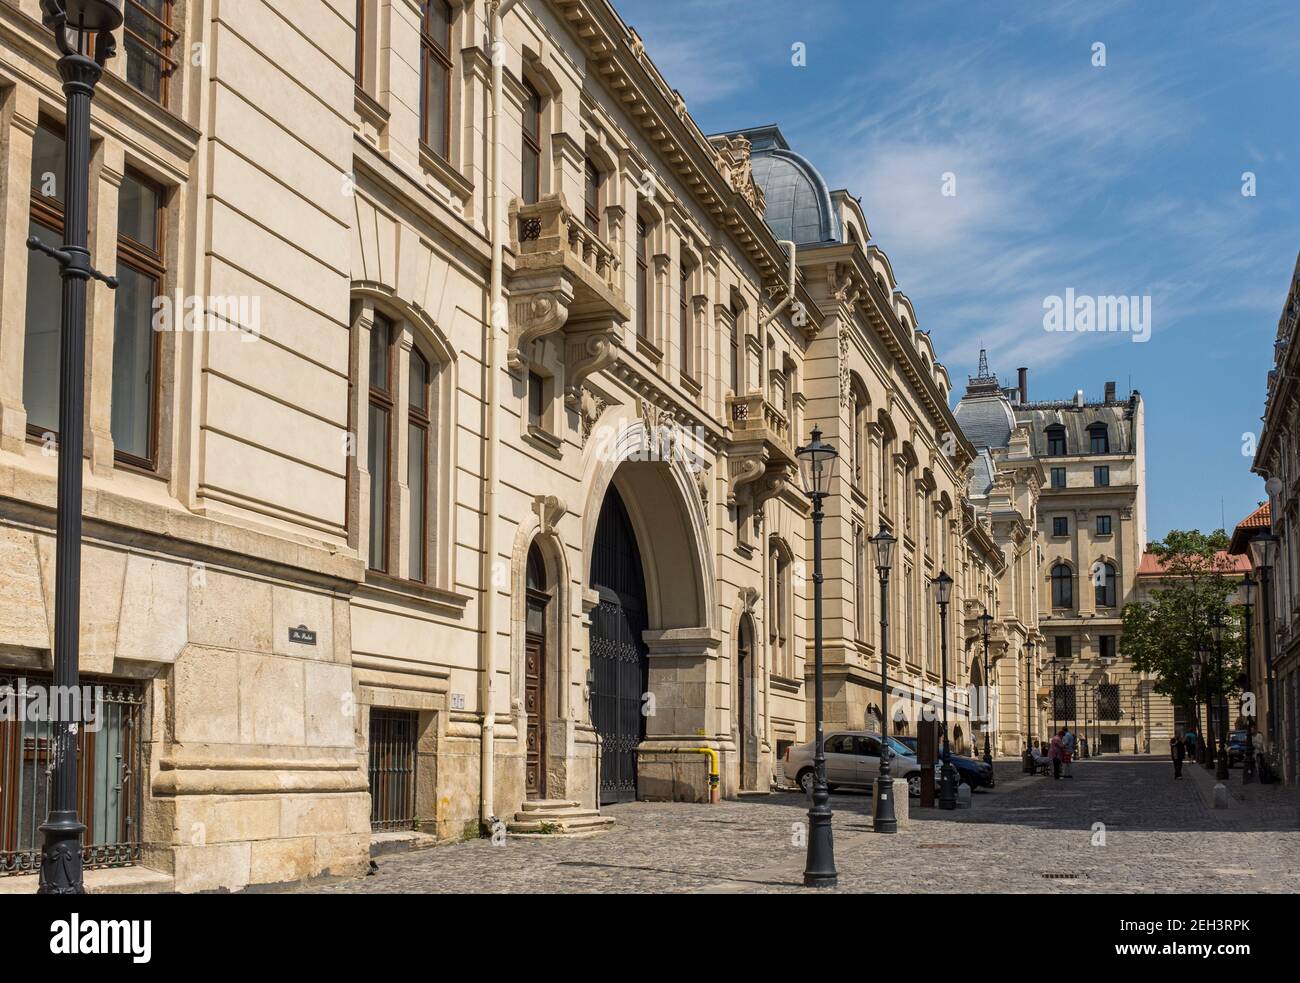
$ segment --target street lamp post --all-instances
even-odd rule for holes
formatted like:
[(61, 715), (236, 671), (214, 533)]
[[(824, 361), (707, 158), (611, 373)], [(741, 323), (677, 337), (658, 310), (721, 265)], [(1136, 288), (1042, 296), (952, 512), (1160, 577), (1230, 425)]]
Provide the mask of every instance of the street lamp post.
[[(1252, 686), (1252, 661), (1253, 657), (1252, 620), (1253, 609), (1252, 590), (1258, 584), (1248, 572), (1242, 579), (1241, 585), (1245, 593), (1243, 606), (1244, 632), (1245, 693), (1250, 694), (1252, 711), (1254, 696)], [(1254, 713), (1245, 713), (1246, 728), (1245, 751), (1243, 758), (1243, 784), (1253, 783), (1255, 779), (1255, 764), (1253, 738), (1255, 717)]]
[[(1193, 723), (1194, 730), (1200, 728), (1200, 697), (1203, 653), (1198, 649), (1197, 659), (1191, 666), (1192, 685)], [(1197, 735), (1196, 762), (1199, 763), (1203, 760), (1204, 734)]]
[(1215, 695), (1216, 715), (1218, 722), (1218, 754), (1216, 762), (1216, 779), (1226, 782), (1230, 777), (1230, 773), (1227, 742), (1226, 700), (1223, 691), (1223, 642), (1226, 626), (1221, 613), (1216, 612), (1211, 622), (1211, 632), (1215, 643), (1216, 665)]
[(1034, 642), (1031, 638), (1026, 644), (1026, 673), (1025, 690), (1026, 700), (1024, 726), (1026, 742), (1023, 763), (1023, 770), (1027, 773), (1032, 773), (1033, 768), (1032, 753), (1033, 744), (1032, 723), (1032, 701), (1033, 697), (1031, 676), (1033, 665)]
[(876, 563), (880, 584), (881, 674), (882, 716), (881, 752), (873, 821), (875, 832), (892, 834), (897, 832), (897, 823), (892, 795), (891, 760), (892, 754), (889, 744), (889, 727), (891, 720), (889, 709), (888, 666), (888, 586), (896, 540), (882, 523), (878, 534), (871, 539), (876, 555)]
[(941, 778), (939, 808), (946, 810), (956, 809), (956, 784), (950, 757), (948, 721), (947, 634), (947, 616), (953, 579), (942, 570), (933, 581), (940, 613), (941, 628), (942, 700), (942, 724), (943, 734)]
[(837, 882), (833, 845), (832, 818), (826, 774), (824, 743), (824, 707), (822, 525), (824, 517), (823, 502), (828, 494), (838, 465), (838, 453), (833, 445), (823, 441), (821, 428), (814, 426), (809, 445), (797, 449), (796, 456), (799, 462), (805, 492), (813, 504), (812, 516), (814, 535), (814, 642), (815, 664), (815, 776), (809, 818), (809, 830), (804, 885), (810, 887), (834, 887)]
[[(88, 213), (91, 104), (106, 61), (116, 53), (114, 31), (123, 24), (122, 0), (41, 0), (43, 23), (53, 31), (60, 56), (57, 66), (66, 100), (66, 146), (64, 182), (65, 232), (62, 248), (51, 247), (33, 235), (26, 244), (58, 262), (62, 284), (55, 580), (54, 685), (59, 692), (76, 694), (79, 682), (80, 574), (87, 280), (96, 279), (115, 289), (118, 281), (92, 268), (88, 246)], [(54, 715), (48, 814), (40, 829), (43, 835), (39, 894), (84, 894), (81, 838), (85, 828), (77, 815), (77, 724)]]
[(1139, 753), (1138, 735), (1139, 707), (1139, 695), (1135, 692), (1132, 698), (1131, 702), (1133, 725), (1133, 752), (1135, 756)]
[(1249, 545), (1254, 563), (1260, 574), (1261, 614), (1261, 623), (1264, 651), (1266, 685), (1267, 733), (1268, 749), (1270, 753), (1276, 746), (1276, 721), (1275, 682), (1273, 664), (1273, 652), (1274, 646), (1272, 608), (1272, 569), (1275, 563), (1279, 540), (1277, 536), (1270, 529), (1252, 538)]
[(1087, 758), (1090, 754), (1092, 715), (1089, 711), (1089, 696), (1092, 690), (1089, 682), (1085, 680), (1082, 685), (1083, 695), (1083, 727), (1085, 742), (1081, 748), (1080, 758)]
[(989, 672), (989, 636), (990, 624), (994, 620), (985, 606), (984, 612), (980, 617), (983, 645), (983, 674), (984, 692), (983, 696), (984, 726), (984, 762), (991, 766), (993, 760), (992, 756), (990, 735), (992, 723), (992, 712), (990, 701), (992, 691)]
[(1210, 690), (1210, 655), (1208, 649), (1203, 646), (1198, 651), (1198, 658), (1200, 666), (1200, 697), (1204, 712), (1205, 727), (1198, 751), (1198, 761), (1206, 768), (1213, 766), (1215, 760), (1213, 712), (1209, 694)]

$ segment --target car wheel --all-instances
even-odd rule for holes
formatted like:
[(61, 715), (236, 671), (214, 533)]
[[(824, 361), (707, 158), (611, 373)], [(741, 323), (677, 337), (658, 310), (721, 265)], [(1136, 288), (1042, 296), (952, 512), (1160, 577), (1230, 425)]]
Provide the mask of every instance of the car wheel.
[(797, 777), (797, 781), (799, 786), (805, 794), (810, 795), (812, 794), (815, 778), (815, 771), (811, 768), (807, 768), (800, 772)]
[(921, 776), (917, 773), (913, 773), (906, 777), (908, 788), (909, 797), (920, 797), (921, 793)]

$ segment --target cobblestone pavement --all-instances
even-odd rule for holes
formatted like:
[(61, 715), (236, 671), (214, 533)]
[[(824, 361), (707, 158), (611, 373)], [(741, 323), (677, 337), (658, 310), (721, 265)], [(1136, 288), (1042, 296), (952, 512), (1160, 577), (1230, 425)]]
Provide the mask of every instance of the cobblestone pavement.
[[(1023, 776), (1017, 762), (998, 762), (999, 786), (975, 794), (972, 808), (949, 812), (913, 808), (911, 824), (894, 837), (878, 836), (871, 831), (869, 796), (843, 793), (832, 796), (839, 891), (946, 892), (1300, 892), (1300, 797), (1276, 786), (1241, 786), (1241, 770), (1234, 768), (1228, 809), (1212, 809), (1212, 775), (1191, 764), (1177, 782), (1168, 761), (1114, 757), (1076, 762), (1072, 780)], [(479, 840), (381, 859), (373, 876), (312, 887), (314, 892), (564, 892), (652, 893), (663, 892), (800, 892), (805, 849), (795, 844), (795, 827), (804, 821), (808, 803), (802, 795), (790, 793), (725, 802), (717, 806), (636, 802), (605, 809), (619, 821), (610, 833), (586, 839), (547, 837), (508, 840), (503, 847)]]

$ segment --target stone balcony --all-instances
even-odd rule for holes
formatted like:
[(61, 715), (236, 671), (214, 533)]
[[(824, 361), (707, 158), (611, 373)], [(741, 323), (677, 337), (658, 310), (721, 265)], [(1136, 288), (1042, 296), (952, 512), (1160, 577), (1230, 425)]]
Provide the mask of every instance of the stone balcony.
[(572, 394), (576, 393), (584, 377), (610, 361), (607, 352), (618, 343), (619, 328), (629, 320), (632, 312), (624, 296), (622, 267), (616, 250), (585, 225), (580, 214), (569, 208), (562, 194), (552, 193), (529, 205), (515, 199), (510, 208), (511, 245), (515, 254), (515, 267), (509, 283), (510, 366), (519, 371), (526, 361), (525, 351), (532, 342), (562, 329), (570, 336), (565, 345), (579, 356), (565, 388)]
[(746, 496), (755, 507), (782, 491), (792, 479), (797, 465), (790, 423), (785, 414), (761, 392), (751, 392), (744, 395), (727, 397), (727, 418), (732, 433), (728, 453), (730, 476), (729, 503), (734, 504)]

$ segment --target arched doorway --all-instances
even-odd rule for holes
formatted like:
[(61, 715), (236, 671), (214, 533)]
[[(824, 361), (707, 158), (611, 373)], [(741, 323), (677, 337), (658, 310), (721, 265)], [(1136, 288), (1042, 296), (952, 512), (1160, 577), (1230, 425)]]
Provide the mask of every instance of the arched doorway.
[(750, 619), (747, 615), (741, 618), (737, 635), (735, 699), (737, 751), (740, 757), (740, 785), (743, 790), (755, 788), (757, 758), (754, 733), (751, 718), (753, 711), (753, 631)]
[(526, 567), (524, 700), (527, 718), (526, 731), (526, 798), (531, 799), (545, 799), (547, 793), (546, 726), (548, 702), (547, 691), (547, 659), (546, 640), (547, 608), (551, 600), (544, 561), (535, 543), (529, 550)]
[(591, 695), (592, 722), (600, 738), (599, 804), (635, 800), (637, 793), (637, 747), (646, 736), (642, 700), (648, 689), (648, 659), (643, 634), (646, 628), (646, 596), (641, 555), (628, 513), (619, 492), (611, 485), (602, 506), (592, 553), (591, 584), (600, 600), (591, 613), (590, 644), (592, 678)]

